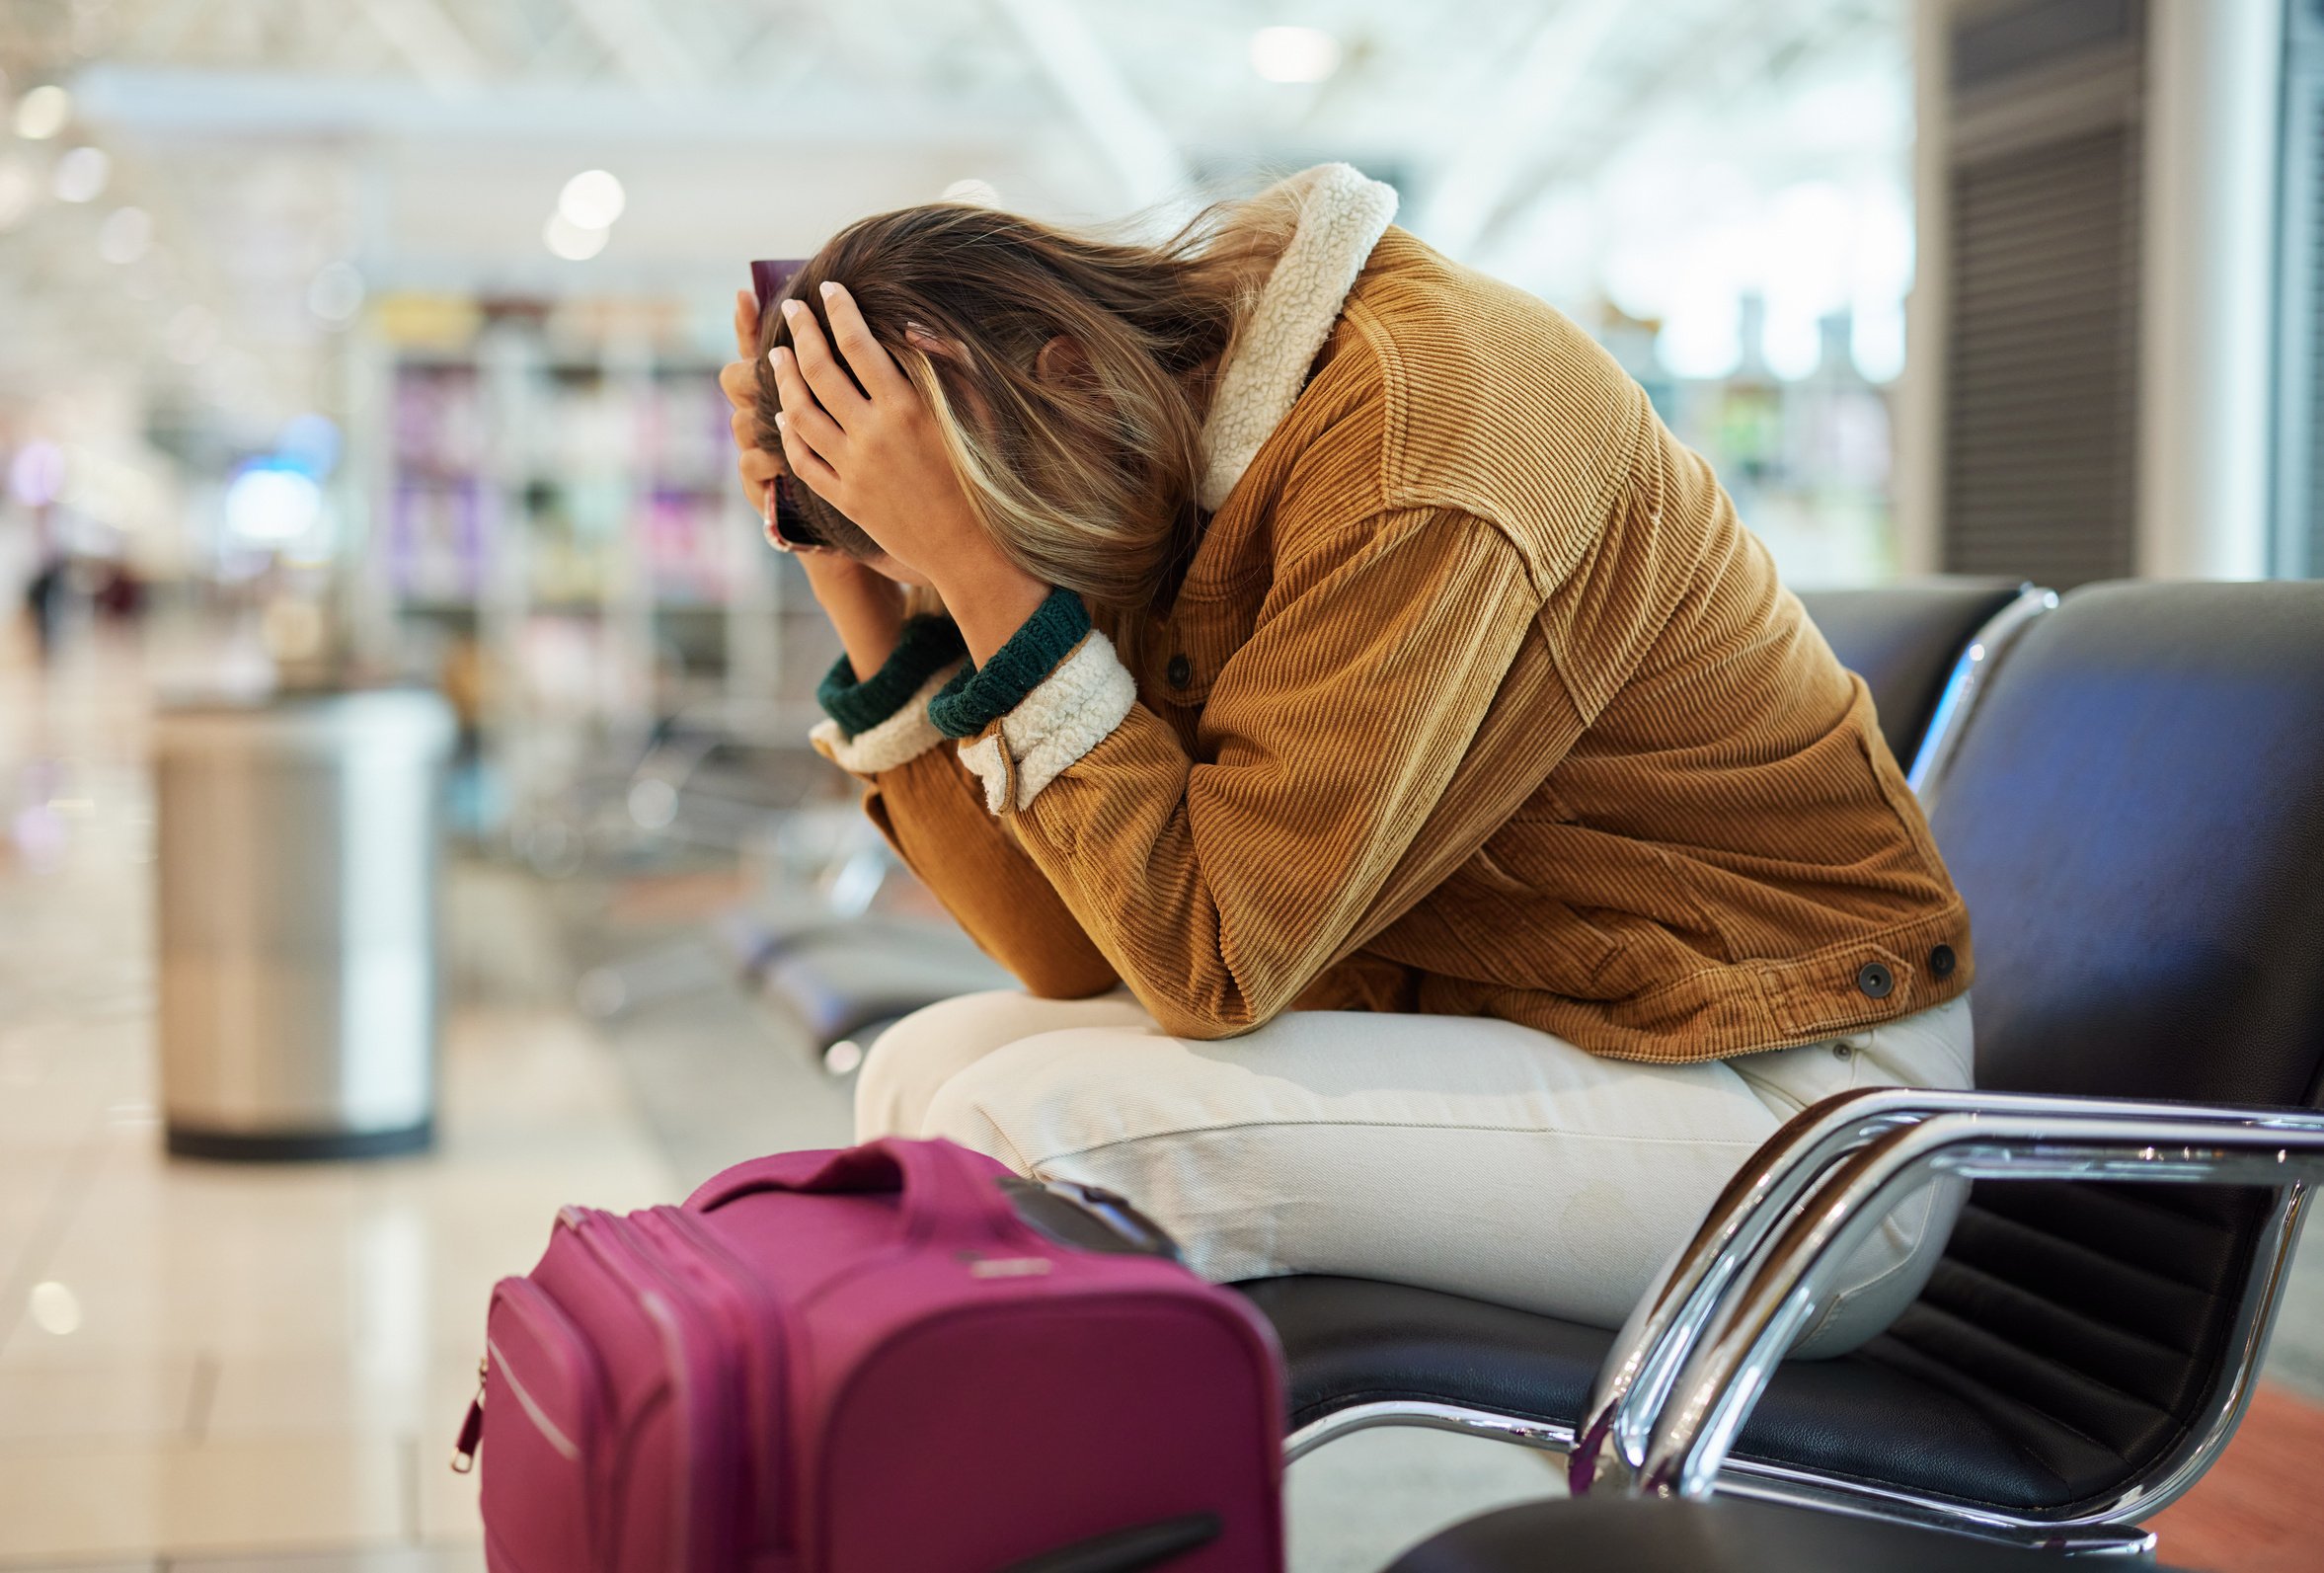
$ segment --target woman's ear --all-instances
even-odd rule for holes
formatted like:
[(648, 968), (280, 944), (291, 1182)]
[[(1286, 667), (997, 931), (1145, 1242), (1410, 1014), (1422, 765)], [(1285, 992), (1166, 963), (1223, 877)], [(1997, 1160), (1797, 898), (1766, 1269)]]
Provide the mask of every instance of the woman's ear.
[(913, 348), (927, 354), (957, 358), (957, 349), (918, 323), (907, 321), (905, 325), (905, 341)]
[(1086, 388), (1094, 384), (1095, 379), (1089, 359), (1082, 346), (1070, 336), (1058, 335), (1048, 340), (1037, 354), (1036, 375), (1042, 381), (1056, 387)]

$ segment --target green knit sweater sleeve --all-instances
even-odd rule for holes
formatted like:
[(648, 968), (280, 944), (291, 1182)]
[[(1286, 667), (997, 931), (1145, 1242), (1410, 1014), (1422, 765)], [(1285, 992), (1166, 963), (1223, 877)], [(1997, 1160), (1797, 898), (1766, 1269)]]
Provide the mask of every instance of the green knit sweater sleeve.
[(1093, 624), (1079, 595), (1060, 588), (1054, 590), (983, 668), (964, 667), (929, 703), (929, 718), (938, 731), (958, 740), (974, 737), (993, 721), (1015, 709), (1039, 686), (1090, 632)]
[(925, 615), (906, 620), (896, 647), (879, 670), (858, 682), (850, 661), (843, 655), (818, 685), (817, 698), (823, 709), (849, 739), (869, 731), (898, 712), (933, 675), (966, 655), (966, 646), (956, 624), (947, 616)]

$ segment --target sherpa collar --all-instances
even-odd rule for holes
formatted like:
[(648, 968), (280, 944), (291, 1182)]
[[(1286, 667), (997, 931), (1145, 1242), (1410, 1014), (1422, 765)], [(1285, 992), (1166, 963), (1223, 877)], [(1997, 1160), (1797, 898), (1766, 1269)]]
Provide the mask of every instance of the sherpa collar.
[(1216, 512), (1297, 398), (1309, 368), (1342, 312), (1349, 290), (1396, 212), (1397, 192), (1343, 162), (1308, 169), (1285, 183), (1305, 188), (1295, 231), (1256, 301), (1235, 352), (1222, 370), (1202, 430), (1203, 470), (1198, 500), (1204, 511)]

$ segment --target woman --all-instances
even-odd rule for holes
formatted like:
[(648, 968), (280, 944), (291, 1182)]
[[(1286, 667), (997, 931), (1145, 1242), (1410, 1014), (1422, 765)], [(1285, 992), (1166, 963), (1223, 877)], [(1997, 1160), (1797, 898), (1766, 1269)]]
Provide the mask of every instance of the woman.
[[(806, 564), (847, 653), (825, 685), (817, 747), (866, 782), (869, 812), (915, 872), (1026, 988), (942, 1002), (899, 1023), (873, 1048), (858, 1089), (859, 1135), (947, 1136), (1029, 1172), (1109, 1185), (1152, 1212), (1215, 1280), (1304, 1271), (1399, 1279), (1612, 1327), (1744, 1157), (1798, 1108), (1856, 1085), (1969, 1085), (1968, 919), (1859, 682), (1835, 662), (1702, 461), (1671, 438), (1641, 390), (1562, 315), (1389, 227), (1395, 195), (1345, 166), (1322, 166), (1160, 248), (1105, 244), (976, 206), (931, 205), (860, 221), (823, 248), (762, 328), (738, 305), (746, 357), (725, 376), (752, 497), (803, 483), (829, 549)], [(1957, 1198), (1925, 1193), (1861, 1253), (1812, 1346), (1830, 1353), (1870, 1337), (1919, 1291)], [(907, 619), (900, 583), (932, 588), (949, 613)]]

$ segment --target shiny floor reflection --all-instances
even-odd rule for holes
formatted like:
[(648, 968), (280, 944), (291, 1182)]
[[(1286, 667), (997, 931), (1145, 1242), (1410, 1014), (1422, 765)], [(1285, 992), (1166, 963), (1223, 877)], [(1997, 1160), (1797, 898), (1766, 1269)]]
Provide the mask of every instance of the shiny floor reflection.
[[(474, 998), (453, 1012), (445, 1044), (443, 1143), (432, 1157), (351, 1165), (236, 1166), (165, 1159), (154, 1102), (149, 900), (151, 823), (142, 758), (144, 673), (132, 652), (95, 648), (45, 679), (17, 669), (0, 676), (0, 778), (15, 809), (0, 846), (0, 1564), (13, 1568), (215, 1553), (331, 1552), (331, 1568), (480, 1567), (472, 1486), (443, 1465), (470, 1389), (491, 1282), (529, 1263), (558, 1205), (576, 1198), (623, 1208), (669, 1199), (677, 1182), (640, 1123), (605, 1045), (552, 997)], [(523, 904), (490, 899), (455, 901), (503, 951), (522, 946)], [(252, 1564), (289, 1571), (306, 1559)]]

